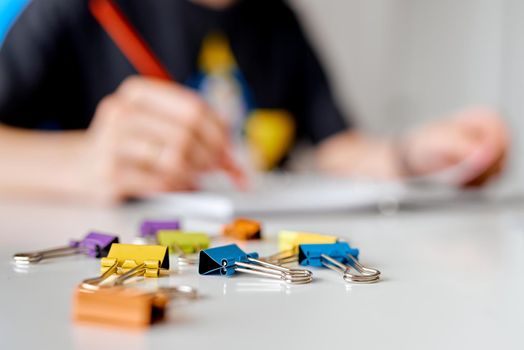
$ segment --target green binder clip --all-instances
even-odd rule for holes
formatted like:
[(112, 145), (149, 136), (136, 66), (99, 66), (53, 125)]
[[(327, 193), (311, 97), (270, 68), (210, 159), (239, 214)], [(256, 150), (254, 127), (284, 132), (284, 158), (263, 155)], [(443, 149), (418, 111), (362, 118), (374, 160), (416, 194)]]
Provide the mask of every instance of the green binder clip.
[(179, 230), (160, 230), (157, 234), (157, 239), (159, 244), (168, 247), (170, 252), (178, 256), (178, 263), (181, 265), (193, 265), (198, 264), (198, 253), (202, 250), (209, 248), (210, 244), (210, 239), (207, 234), (199, 232), (191, 232)]

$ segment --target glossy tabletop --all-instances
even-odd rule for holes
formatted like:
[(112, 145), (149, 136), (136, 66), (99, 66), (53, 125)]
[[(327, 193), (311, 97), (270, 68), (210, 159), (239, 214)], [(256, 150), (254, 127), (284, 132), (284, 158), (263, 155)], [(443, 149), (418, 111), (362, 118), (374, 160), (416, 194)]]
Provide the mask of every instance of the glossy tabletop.
[[(22, 269), (12, 264), (11, 255), (17, 252), (56, 246), (82, 236), (90, 229), (118, 233), (124, 242), (131, 242), (142, 219), (177, 215), (165, 208), (161, 211), (144, 204), (133, 204), (118, 208), (0, 200), (0, 349), (267, 349), (322, 349), (342, 347), (356, 349), (524, 349), (524, 339), (521, 335), (524, 317), (524, 203), (495, 204), (487, 202), (385, 215), (369, 212), (261, 217), (265, 226), (266, 240), (242, 245), (246, 251), (257, 251), (263, 255), (276, 252), (276, 234), (282, 228), (328, 233), (343, 237), (361, 250), (361, 262), (382, 270), (383, 280), (375, 285), (349, 285), (334, 271), (313, 269), (315, 280), (311, 285), (291, 286), (239, 273), (231, 278), (198, 275), (195, 267), (172, 271), (170, 277), (146, 282), (151, 284), (168, 285), (188, 284), (197, 288), (201, 297), (195, 301), (176, 301), (168, 311), (168, 321), (141, 332), (122, 331), (118, 329), (73, 324), (71, 311), (73, 289), (82, 279), (98, 275), (99, 260), (79, 256), (47, 261)], [(187, 226), (213, 229), (222, 223), (203, 219), (186, 219)]]

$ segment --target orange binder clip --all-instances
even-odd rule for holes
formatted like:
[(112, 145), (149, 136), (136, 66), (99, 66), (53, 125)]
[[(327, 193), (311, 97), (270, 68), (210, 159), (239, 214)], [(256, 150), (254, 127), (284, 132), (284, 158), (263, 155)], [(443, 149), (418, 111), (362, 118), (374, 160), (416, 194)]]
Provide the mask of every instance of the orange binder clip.
[(165, 316), (165, 310), (171, 297), (181, 295), (193, 299), (197, 296), (196, 290), (190, 286), (170, 287), (162, 287), (153, 293), (136, 289), (122, 287), (125, 281), (133, 277), (143, 275), (147, 269), (145, 265), (139, 265), (119, 276), (109, 284), (102, 284), (116, 272), (117, 268), (115, 264), (99, 277), (85, 280), (75, 291), (73, 305), (73, 316), (75, 321), (111, 325), (130, 328), (144, 328), (150, 325), (163, 320)]
[(258, 221), (245, 218), (238, 218), (229, 224), (225, 225), (222, 230), (223, 235), (237, 239), (242, 240), (261, 239), (261, 223)]
[(127, 328), (145, 328), (153, 324), (164, 320), (165, 316), (165, 311), (169, 301), (169, 296), (161, 292), (146, 292), (135, 289), (119, 287), (95, 290), (91, 290), (80, 287), (76, 289), (74, 296), (73, 307), (73, 317), (76, 322), (81, 322), (111, 325)]
[(73, 318), (75, 322), (106, 325), (124, 328), (139, 329), (143, 329), (148, 327), (153, 324), (161, 322), (165, 319), (166, 311), (172, 298), (176, 296), (182, 296), (189, 299), (195, 299), (197, 296), (196, 290), (188, 286), (160, 288), (155, 292), (148, 292), (133, 288), (115, 287), (96, 290), (91, 290), (80, 287), (75, 290), (73, 301)]
[(161, 322), (165, 319), (166, 311), (172, 298), (178, 296), (184, 297), (190, 299), (197, 299), (197, 293), (195, 289), (189, 286), (169, 287), (163, 287), (154, 292), (145, 291), (134, 288), (117, 287), (103, 288), (95, 290), (86, 289), (81, 286), (75, 290), (73, 301), (73, 318), (75, 322), (106, 325), (124, 328), (141, 329), (146, 328), (153, 324)]

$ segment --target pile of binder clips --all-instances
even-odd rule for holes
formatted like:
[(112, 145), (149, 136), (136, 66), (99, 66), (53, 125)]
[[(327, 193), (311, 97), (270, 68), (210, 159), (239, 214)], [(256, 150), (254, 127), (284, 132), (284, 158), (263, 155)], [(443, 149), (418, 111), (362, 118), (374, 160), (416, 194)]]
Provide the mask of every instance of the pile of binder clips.
[[(282, 230), (279, 234), (279, 253), (261, 258), (257, 252), (245, 253), (236, 243), (213, 247), (211, 238), (207, 233), (183, 231), (179, 220), (156, 221), (147, 220), (141, 224), (138, 244), (121, 244), (117, 236), (98, 232), (90, 232), (83, 239), (72, 241), (66, 246), (42, 251), (15, 254), (13, 258), (16, 264), (33, 264), (45, 259), (81, 254), (100, 259), (100, 276), (83, 280), (75, 289), (73, 301), (73, 316), (75, 321), (135, 328), (143, 328), (164, 320), (170, 300), (176, 298), (197, 299), (197, 292), (193, 287), (184, 285), (167, 287), (157, 287), (153, 292), (136, 286), (140, 280), (169, 276), (170, 254), (175, 257), (179, 266), (198, 265), (198, 274), (203, 275), (233, 276), (238, 272), (276, 280), (288, 284), (307, 284), (313, 281), (313, 273), (304, 267), (328, 268), (339, 273), (347, 283), (374, 283), (380, 280), (380, 271), (362, 265), (359, 261), (359, 250), (335, 236)], [(223, 236), (235, 240), (255, 240), (262, 238), (262, 227), (260, 222), (248, 219), (237, 219), (223, 227)]]

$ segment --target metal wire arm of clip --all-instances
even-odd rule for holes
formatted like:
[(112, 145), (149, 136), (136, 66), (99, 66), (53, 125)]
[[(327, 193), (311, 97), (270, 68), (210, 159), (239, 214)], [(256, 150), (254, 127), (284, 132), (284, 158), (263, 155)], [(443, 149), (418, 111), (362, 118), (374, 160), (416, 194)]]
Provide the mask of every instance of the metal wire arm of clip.
[[(81, 284), (81, 287), (86, 289), (95, 290), (102, 288), (102, 283), (118, 271), (118, 263), (119, 262), (115, 261), (112, 266), (109, 267), (101, 276), (84, 280)], [(145, 264), (141, 264), (127, 272), (136, 272), (143, 269), (142, 274), (145, 270)], [(116, 279), (115, 281), (111, 286), (116, 285)], [(125, 276), (123, 275), (118, 278)], [(128, 278), (130, 277), (125, 277)]]
[(269, 256), (264, 259), (265, 260), (272, 263), (279, 264), (286, 264), (296, 262), (298, 261), (298, 256), (297, 252), (293, 249), (288, 249), (290, 250), (285, 250), (274, 254)]
[(114, 274), (118, 272), (119, 268), (116, 260), (101, 276), (84, 280), (81, 284), (82, 287), (86, 289), (95, 290), (106, 287), (122, 286), (125, 281), (133, 277), (144, 275), (147, 269), (147, 264), (145, 263), (140, 264), (126, 272), (117, 277), (111, 284), (106, 284), (102, 285), (102, 283)]
[[(321, 261), (322, 265), (330, 269), (338, 272), (342, 274), (343, 278), (346, 282), (363, 284), (370, 283), (374, 283), (379, 281), (381, 274), (379, 270), (363, 266), (358, 260), (354, 258), (351, 254), (347, 254), (347, 257), (351, 259), (353, 265), (348, 265), (344, 264), (329, 256), (325, 254), (320, 255), (322, 259)], [(359, 272), (359, 274), (352, 274), (349, 270), (353, 268)]]
[[(118, 264), (116, 261), (112, 266), (99, 277), (84, 280), (81, 284), (82, 288), (90, 290), (98, 290), (102, 288), (121, 286), (130, 278), (143, 275), (147, 269), (147, 265), (144, 263), (133, 268), (116, 278), (111, 284), (105, 285), (100, 285), (118, 270)], [(179, 286), (158, 287), (158, 291), (167, 294), (172, 297), (183, 296), (190, 299), (195, 299), (197, 296), (197, 292), (195, 288), (185, 285)]]
[[(197, 254), (186, 254), (182, 248), (177, 244), (172, 244), (171, 246), (172, 248), (175, 252), (177, 254), (178, 264), (182, 266), (192, 265), (196, 265), (199, 263), (199, 259)], [(197, 252), (201, 251), (200, 246), (195, 246)]]
[[(235, 261), (235, 267), (236, 271), (243, 272), (274, 279), (278, 279), (290, 284), (304, 284), (312, 282), (312, 272), (304, 269), (291, 269), (276, 265), (250, 257), (247, 258), (249, 262), (243, 262)], [(227, 265), (227, 261), (224, 260), (223, 265), (225, 268)]]
[(83, 248), (74, 246), (66, 246), (64, 247), (56, 248), (33, 252), (22, 253), (18, 253), (13, 256), (15, 263), (20, 264), (27, 264), (36, 263), (42, 260), (47, 259), (69, 256), (83, 253), (87, 249)]

